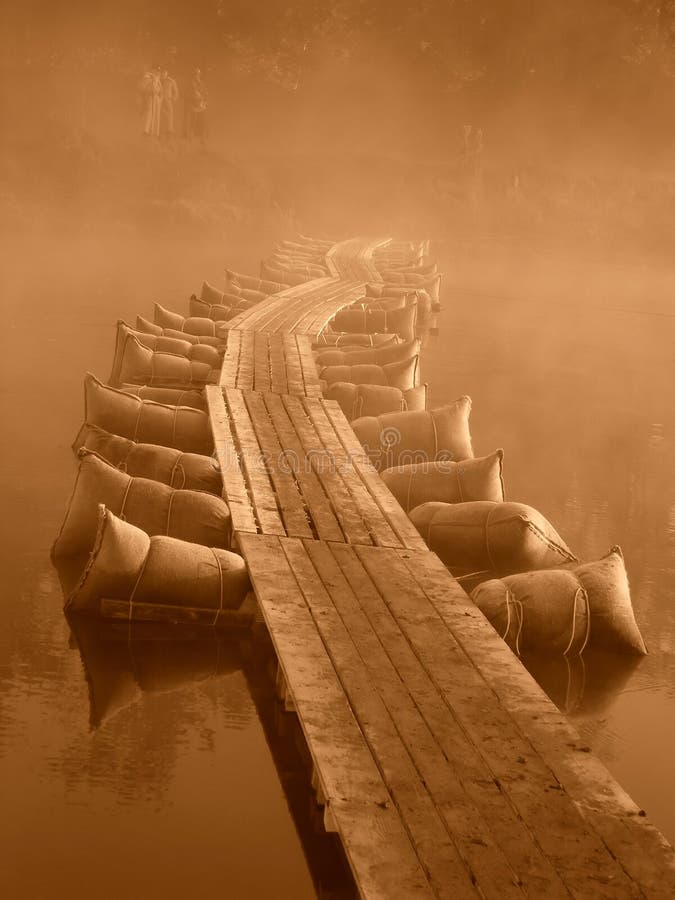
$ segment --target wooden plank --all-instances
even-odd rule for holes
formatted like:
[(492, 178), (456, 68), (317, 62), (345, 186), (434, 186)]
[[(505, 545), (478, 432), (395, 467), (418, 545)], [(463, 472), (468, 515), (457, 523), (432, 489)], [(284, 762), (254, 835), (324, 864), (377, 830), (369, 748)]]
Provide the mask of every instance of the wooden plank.
[(400, 553), (403, 562), (414, 575), (443, 620), (495, 693), (544, 761), (550, 766), (583, 815), (601, 836), (607, 846), (647, 897), (675, 897), (675, 858), (672, 847), (646, 817), (597, 757), (592, 754), (577, 732), (521, 664), (456, 582), (448, 577), (448, 572), (434, 553), (421, 570), (412, 558)]
[[(304, 401), (304, 406), (332, 461), (332, 467), (340, 478), (347, 494), (372, 537), (368, 543), (374, 543), (382, 546), (399, 547), (404, 546), (385, 518), (381, 510), (356, 471), (354, 461), (351, 455), (346, 453), (327, 416), (325, 404), (334, 401), (314, 400), (309, 398)], [(363, 543), (362, 539), (349, 535), (349, 543)], [(359, 452), (363, 456), (363, 451), (359, 448)]]
[(99, 611), (102, 618), (127, 621), (150, 622), (170, 624), (189, 624), (207, 627), (242, 628), (249, 628), (255, 617), (258, 607), (254, 594), (249, 592), (239, 608), (235, 610), (225, 609), (220, 610), (216, 609), (180, 606), (169, 604), (133, 602), (103, 597), (100, 601)]
[(243, 531), (256, 533), (257, 526), (251, 502), (233, 437), (230, 420), (223, 396), (221, 388), (215, 385), (210, 385), (205, 388), (205, 393), (210, 422), (214, 440), (214, 445), (223, 485), (222, 494), (230, 509), (233, 532)]
[(320, 777), (322, 791), (328, 804), (361, 896), (367, 898), (407, 900), (434, 896), (404, 827), (351, 709), (277, 538), (270, 536), (242, 535), (242, 551), (249, 567), (253, 584), (308, 746)]
[(291, 536), (314, 537), (302, 494), (292, 472), (292, 466), (285, 448), (280, 443), (265, 405), (262, 394), (258, 392), (246, 392), (243, 397), (257, 441), (267, 465), (270, 481), (277, 498), (286, 533)]
[[(352, 548), (332, 544), (330, 550), (350, 590), (342, 589), (341, 614), (356, 643), (363, 641), (369, 632), (378, 639), (363, 645), (362, 656), (371, 669), (371, 677), (378, 687), (446, 823), (476, 877), (478, 886), (489, 895), (496, 889), (509, 894), (517, 882), (532, 896), (567, 897), (568, 893), (550, 862), (545, 859), (527, 826), (510, 805), (486, 766), (445, 704)], [(425, 615), (427, 600), (420, 589), (417, 605), (410, 609), (409, 615)], [(315, 552), (307, 548), (324, 582), (331, 569), (324, 559), (318, 566)], [(339, 594), (332, 589), (333, 601), (338, 605)]]
[(360, 509), (355, 506), (353, 499), (344, 481), (341, 462), (324, 442), (320, 433), (308, 415), (306, 407), (300, 398), (284, 397), (284, 402), (290, 418), (302, 444), (305, 456), (318, 477), (329, 500), (333, 511), (340, 524), (345, 541), (369, 544), (373, 542), (368, 525), (364, 520)]
[(265, 397), (265, 404), (281, 444), (287, 451), (286, 458), (293, 470), (294, 476), (299, 484), (305, 501), (309, 508), (314, 528), (320, 540), (344, 541), (344, 537), (338, 521), (331, 507), (330, 502), (315, 472), (308, 461), (301, 442), (280, 396), (270, 394)]
[(323, 409), (354, 468), (399, 540), (401, 545), (410, 549), (426, 550), (427, 546), (405, 512), (379, 475), (368, 458), (337, 402), (327, 400), (322, 402)]
[(409, 616), (409, 608), (420, 592), (416, 573), (429, 564), (429, 553), (407, 551), (408, 557), (403, 560), (396, 552), (358, 546), (355, 550), (431, 679), (511, 803), (536, 837), (538, 843), (572, 894), (581, 897), (632, 897), (635, 891), (625, 873), (558, 781), (554, 772), (545, 764), (498, 699), (491, 686), (483, 679), (430, 602), (425, 616)]
[(456, 898), (477, 897), (470, 875), (444, 825), (381, 698), (370, 682), (368, 671), (338, 613), (308, 554), (308, 546), (298, 541), (285, 540), (280, 543), (309, 609), (360, 727), (383, 775), (384, 781), (404, 823), (437, 897)]
[(226, 348), (221, 369), (220, 385), (233, 387), (237, 386), (237, 376), (239, 365), (239, 358), (241, 350), (241, 332), (229, 330), (227, 334), (227, 341)]
[(269, 357), (269, 352), (268, 335), (263, 333), (256, 332), (254, 340), (254, 389), (258, 391), (269, 391), (271, 388), (271, 379)]
[(275, 494), (271, 484), (267, 463), (259, 444), (244, 401), (242, 392), (227, 387), (224, 393), (233, 432), (249, 490), (256, 519), (263, 533), (282, 535), (286, 533), (278, 508)]

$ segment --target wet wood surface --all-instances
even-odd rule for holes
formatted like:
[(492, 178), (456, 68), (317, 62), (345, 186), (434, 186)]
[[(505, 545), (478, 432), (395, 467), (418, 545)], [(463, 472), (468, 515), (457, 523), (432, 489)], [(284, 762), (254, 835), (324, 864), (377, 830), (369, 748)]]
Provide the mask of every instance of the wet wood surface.
[(675, 853), (568, 723), (422, 540), (371, 464), (337, 404), (319, 397), (309, 342), (340, 308), (359, 297), (365, 283), (380, 279), (378, 268), (406, 258), (411, 251), (382, 241), (349, 240), (329, 247), (325, 261), (333, 275), (284, 291), (235, 320), (220, 384), (206, 389), (224, 496), (232, 508), (235, 537), (247, 563), (256, 598), (276, 651), (285, 706), (297, 713), (312, 759), (318, 800), (325, 805), (325, 823), (339, 835), (361, 896), (368, 898), (485, 897), (669, 898), (675, 895)]

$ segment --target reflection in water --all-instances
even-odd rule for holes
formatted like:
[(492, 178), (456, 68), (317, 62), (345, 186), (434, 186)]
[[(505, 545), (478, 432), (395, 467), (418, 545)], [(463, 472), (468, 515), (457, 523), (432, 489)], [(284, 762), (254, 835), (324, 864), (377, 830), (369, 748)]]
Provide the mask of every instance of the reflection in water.
[[(113, 354), (115, 319), (150, 313), (154, 296), (179, 311), (202, 278), (219, 281), (223, 240), (175, 246), (135, 235), (40, 240), (38, 236), (12, 250), (1, 276), (5, 326), (0, 334), (0, 420), (3, 424), (0, 482), (4, 516), (0, 517), (0, 570), (3, 574), (3, 626), (0, 630), (0, 789), (4, 814), (0, 819), (0, 865), (3, 895), (18, 900), (71, 898), (84, 891), (90, 900), (118, 897), (170, 900), (194, 896), (313, 898), (319, 890), (298, 834), (249, 685), (241, 646), (185, 635), (173, 645), (154, 631), (125, 635), (105, 626), (99, 631), (75, 624), (75, 638), (62, 612), (62, 593), (48, 555), (74, 481), (75, 463), (69, 447), (83, 416), (82, 377), (87, 369), (105, 377)], [(253, 270), (260, 247), (259, 235), (249, 254), (231, 238), (227, 260), (243, 271)], [(50, 272), (50, 290), (44, 290), (44, 271)], [(27, 264), (39, 256), (42, 266)]]
[[(129, 623), (110, 623), (93, 621), (82, 616), (69, 616), (75, 646), (79, 649), (89, 689), (91, 726), (98, 727), (113, 714), (135, 702), (144, 692), (169, 692), (193, 683), (239, 671), (242, 666), (240, 645), (209, 629), (191, 629), (160, 625)], [(221, 711), (230, 727), (244, 727), (251, 713), (249, 706), (238, 694), (231, 694), (227, 711)]]
[(572, 717), (602, 714), (611, 706), (615, 698), (625, 687), (630, 677), (642, 660), (640, 656), (607, 653), (596, 649), (587, 649), (583, 655), (570, 654), (569, 656), (545, 654), (523, 655), (523, 663), (561, 711)]

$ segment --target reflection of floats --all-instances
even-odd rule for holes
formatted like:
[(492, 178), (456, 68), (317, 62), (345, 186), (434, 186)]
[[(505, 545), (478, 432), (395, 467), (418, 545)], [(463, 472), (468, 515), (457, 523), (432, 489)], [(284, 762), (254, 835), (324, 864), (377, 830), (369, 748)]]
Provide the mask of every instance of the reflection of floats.
[(576, 717), (603, 714), (613, 703), (623, 690), (643, 658), (636, 655), (617, 654), (596, 649), (586, 649), (583, 655), (526, 654), (521, 657), (526, 668), (556, 705), (564, 714)]
[[(238, 642), (225, 639), (214, 630), (148, 624), (96, 622), (79, 616), (71, 616), (69, 621), (75, 645), (79, 649), (89, 689), (91, 727), (95, 728), (120, 710), (138, 701), (144, 693), (171, 692), (192, 684), (232, 673), (242, 669), (242, 648)], [(240, 722), (247, 720), (250, 714), (245, 704), (236, 703), (236, 708), (223, 710), (222, 714)]]

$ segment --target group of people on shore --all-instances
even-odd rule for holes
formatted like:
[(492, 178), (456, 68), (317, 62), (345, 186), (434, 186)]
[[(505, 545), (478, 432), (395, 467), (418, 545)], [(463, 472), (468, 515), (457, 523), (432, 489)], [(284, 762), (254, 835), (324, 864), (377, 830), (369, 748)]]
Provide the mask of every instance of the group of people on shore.
[[(146, 70), (141, 80), (139, 88), (142, 110), (142, 122), (143, 134), (147, 137), (163, 138), (169, 142), (173, 141), (176, 130), (178, 109), (178, 104), (181, 94), (176, 80), (167, 69), (159, 66), (154, 66)], [(183, 93), (183, 137), (189, 140), (196, 138), (204, 144), (206, 136), (206, 116), (208, 95), (199, 68), (194, 68), (187, 90)]]

